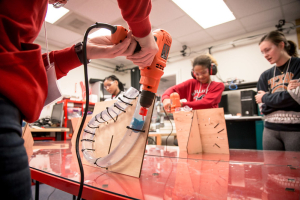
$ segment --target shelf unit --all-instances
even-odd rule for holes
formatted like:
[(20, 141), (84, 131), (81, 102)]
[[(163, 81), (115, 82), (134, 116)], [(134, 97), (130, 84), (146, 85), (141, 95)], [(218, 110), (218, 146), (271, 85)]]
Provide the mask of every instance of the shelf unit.
[[(71, 120), (68, 117), (68, 108), (81, 108), (81, 112), (83, 115), (84, 111), (86, 102), (84, 101), (78, 101), (67, 99), (63, 99), (65, 100), (58, 101), (57, 104), (63, 103), (64, 117), (64, 121), (63, 126), (67, 128), (68, 120)], [(63, 140), (70, 139), (73, 137), (67, 134), (67, 132), (63, 132)], [(90, 102), (89, 104), (89, 108), (94, 108), (95, 104), (95, 103)]]

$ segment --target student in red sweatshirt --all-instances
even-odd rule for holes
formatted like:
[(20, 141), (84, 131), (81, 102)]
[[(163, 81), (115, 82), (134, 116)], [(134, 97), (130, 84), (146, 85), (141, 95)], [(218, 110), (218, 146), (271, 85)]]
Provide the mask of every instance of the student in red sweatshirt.
[[(31, 181), (27, 155), (23, 145), (24, 141), (21, 137), (22, 134), (21, 123), (23, 119), (30, 123), (37, 120), (44, 105), (47, 94), (48, 86), (46, 72), (45, 68), (48, 64), (47, 56), (41, 54), (41, 47), (33, 43), (40, 31), (46, 15), (48, 3), (66, 3), (68, 0), (31, 0), (27, 1), (21, 0), (0, 1), (0, 189), (1, 199), (19, 199), (29, 200), (31, 197)], [(87, 45), (87, 55), (88, 59), (104, 58), (113, 58), (117, 56), (125, 56), (141, 67), (150, 65), (158, 49), (155, 41), (151, 32), (151, 26), (149, 18), (149, 14), (151, 10), (151, 0), (132, 0), (129, 4), (127, 0), (117, 0), (123, 16), (127, 22), (132, 32), (128, 34), (127, 38), (121, 43), (117, 45), (113, 45), (109, 36), (95, 38), (89, 41)], [(50, 52), (50, 63), (54, 63), (56, 74), (58, 79), (66, 75), (70, 70), (82, 65), (82, 43), (62, 50)], [(136, 45), (137, 40), (141, 46), (141, 50), (138, 54), (131, 55)]]
[(217, 70), (217, 63), (215, 59), (210, 55), (200, 55), (194, 59), (193, 64), (192, 71), (192, 75), (193, 79), (190, 79), (184, 82), (174, 86), (166, 90), (162, 96), (163, 105), (166, 111), (170, 112), (171, 103), (170, 100), (170, 96), (173, 92), (177, 92), (182, 100), (186, 98), (187, 102), (182, 102), (181, 107), (188, 106), (195, 110), (197, 109), (218, 108), (218, 104), (220, 103), (222, 94), (225, 88), (223, 83), (219, 82), (211, 81), (210, 76), (216, 74)]

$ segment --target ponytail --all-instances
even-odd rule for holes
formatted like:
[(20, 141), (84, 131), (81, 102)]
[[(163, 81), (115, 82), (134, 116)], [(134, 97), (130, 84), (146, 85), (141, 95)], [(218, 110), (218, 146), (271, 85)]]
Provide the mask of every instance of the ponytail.
[(288, 40), (287, 42), (287, 46), (285, 48), (287, 52), (290, 56), (297, 57), (298, 57), (297, 46), (293, 41)]

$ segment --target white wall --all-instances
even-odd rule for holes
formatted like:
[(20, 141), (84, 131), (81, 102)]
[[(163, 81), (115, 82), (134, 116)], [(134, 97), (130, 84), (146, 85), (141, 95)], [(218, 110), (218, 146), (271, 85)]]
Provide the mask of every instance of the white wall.
[[(83, 65), (79, 67), (72, 70), (64, 77), (58, 80), (59, 87), (61, 91), (62, 95), (77, 96), (81, 99), (82, 99), (82, 93), (80, 85), (80, 81), (84, 82), (84, 72)], [(126, 74), (124, 73), (116, 73), (112, 71), (108, 71), (93, 67), (89, 67), (88, 70), (88, 78), (102, 79), (108, 76), (113, 74), (117, 76), (120, 80), (122, 83), (126, 83), (126, 87), (130, 87), (131, 85), (130, 72), (129, 70)], [(53, 104), (50, 104), (43, 109), (41, 113), (40, 118), (46, 117), (47, 116), (51, 117), (52, 108)], [(75, 90), (75, 84), (76, 86), (76, 93)]]

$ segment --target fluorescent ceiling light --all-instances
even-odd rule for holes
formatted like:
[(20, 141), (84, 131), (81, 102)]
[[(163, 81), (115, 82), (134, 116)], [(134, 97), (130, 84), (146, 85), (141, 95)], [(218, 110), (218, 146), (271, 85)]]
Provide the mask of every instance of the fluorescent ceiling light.
[(89, 34), (88, 38), (93, 38), (98, 36), (111, 35), (111, 31), (107, 29), (103, 28), (102, 28), (98, 30), (90, 34)]
[(59, 8), (55, 8), (51, 5), (48, 5), (47, 13), (46, 16), (45, 21), (50, 23), (52, 24), (56, 22), (56, 21), (62, 17), (67, 13), (69, 12), (69, 10), (63, 7)]
[(227, 22), (234, 20), (236, 20), (234, 16), (223, 0), (173, 0), (174, 4), (175, 3), (193, 19), (201, 26), (205, 29), (211, 27)]

